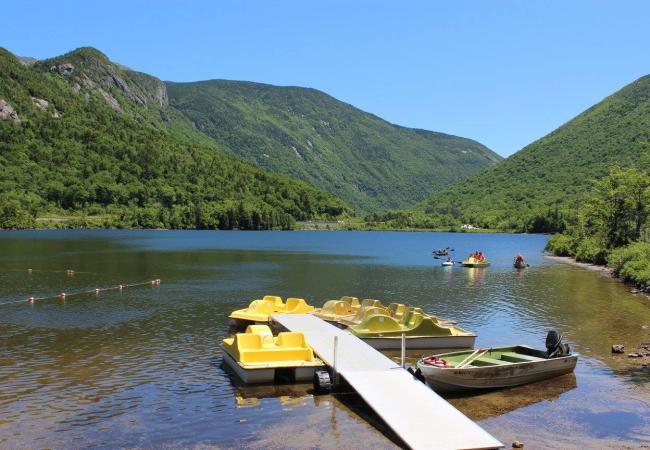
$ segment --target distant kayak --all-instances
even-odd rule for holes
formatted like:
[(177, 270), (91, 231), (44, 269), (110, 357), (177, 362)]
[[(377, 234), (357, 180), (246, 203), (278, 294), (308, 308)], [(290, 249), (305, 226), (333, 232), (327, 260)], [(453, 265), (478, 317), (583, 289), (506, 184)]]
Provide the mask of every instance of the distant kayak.
[(526, 263), (522, 255), (518, 255), (514, 258), (513, 263), (513, 267), (514, 267), (518, 269), (523, 269), (529, 267), (529, 264)]

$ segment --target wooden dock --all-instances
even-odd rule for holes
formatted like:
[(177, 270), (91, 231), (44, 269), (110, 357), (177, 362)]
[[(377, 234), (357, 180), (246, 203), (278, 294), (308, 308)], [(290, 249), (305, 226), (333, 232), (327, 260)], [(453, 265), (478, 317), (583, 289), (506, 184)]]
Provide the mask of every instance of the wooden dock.
[[(480, 427), (393, 361), (347, 331), (338, 328), (312, 315), (277, 314), (272, 316), (273, 320), (289, 330), (304, 332), (308, 342), (321, 359), (349, 383), (367, 403), (404, 442), (413, 449), (485, 449), (502, 448), (503, 444)], [(335, 350), (335, 336), (337, 343)]]

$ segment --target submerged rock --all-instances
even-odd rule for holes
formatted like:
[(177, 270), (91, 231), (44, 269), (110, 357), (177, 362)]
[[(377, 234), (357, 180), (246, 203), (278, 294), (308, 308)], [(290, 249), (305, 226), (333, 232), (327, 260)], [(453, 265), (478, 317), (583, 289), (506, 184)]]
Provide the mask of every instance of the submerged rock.
[(624, 349), (625, 349), (624, 345), (616, 344), (614, 345), (612, 345), (612, 353), (624, 353)]
[(512, 444), (512, 448), (517, 448), (519, 449), (524, 448), (524, 444), (522, 442), (518, 441), (514, 441)]

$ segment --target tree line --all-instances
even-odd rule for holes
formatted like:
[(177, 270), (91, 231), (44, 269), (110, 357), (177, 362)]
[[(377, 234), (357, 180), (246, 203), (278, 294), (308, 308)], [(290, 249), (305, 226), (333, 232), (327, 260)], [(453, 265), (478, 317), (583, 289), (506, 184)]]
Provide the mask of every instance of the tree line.
[(627, 279), (643, 286), (650, 286), (650, 156), (643, 155), (637, 167), (613, 167), (607, 176), (595, 183), (592, 193), (584, 199), (578, 208), (574, 218), (565, 231), (552, 237), (547, 244), (547, 249), (557, 255), (574, 257), (578, 261), (610, 265), (616, 273)]

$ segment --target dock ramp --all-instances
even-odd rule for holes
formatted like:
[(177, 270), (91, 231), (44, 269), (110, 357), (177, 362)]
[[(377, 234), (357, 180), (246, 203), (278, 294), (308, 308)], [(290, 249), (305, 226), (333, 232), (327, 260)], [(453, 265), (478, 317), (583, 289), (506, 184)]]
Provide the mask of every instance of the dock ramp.
[[(303, 332), (312, 348), (328, 366), (335, 367), (339, 375), (343, 377), (398, 436), (412, 449), (485, 449), (502, 448), (504, 445), (421, 382), (416, 380), (397, 364), (355, 336), (312, 315), (278, 314), (271, 316), (273, 320), (289, 330)], [(336, 352), (334, 346), (335, 336), (337, 341)]]

